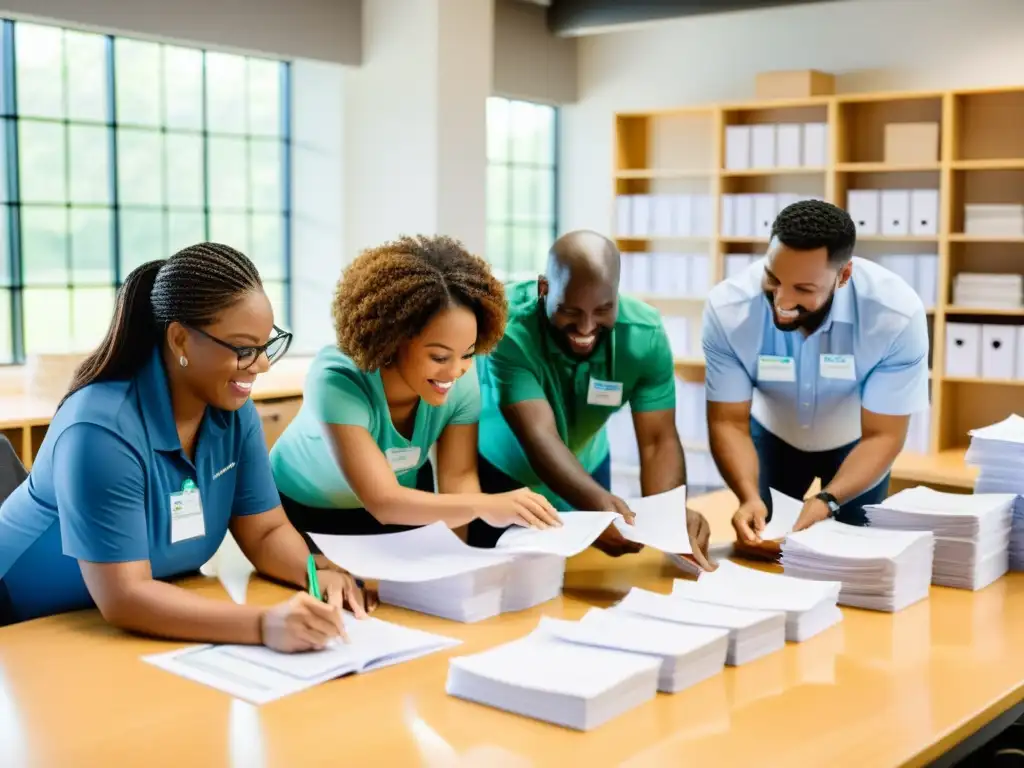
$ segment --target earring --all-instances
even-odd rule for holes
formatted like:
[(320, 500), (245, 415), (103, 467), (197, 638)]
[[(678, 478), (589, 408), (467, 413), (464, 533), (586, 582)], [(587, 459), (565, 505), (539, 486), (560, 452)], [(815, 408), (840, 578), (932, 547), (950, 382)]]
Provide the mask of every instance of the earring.
[(188, 366), (188, 359), (183, 355), (182, 354), (179, 358), (179, 363), (182, 368), (184, 368)]

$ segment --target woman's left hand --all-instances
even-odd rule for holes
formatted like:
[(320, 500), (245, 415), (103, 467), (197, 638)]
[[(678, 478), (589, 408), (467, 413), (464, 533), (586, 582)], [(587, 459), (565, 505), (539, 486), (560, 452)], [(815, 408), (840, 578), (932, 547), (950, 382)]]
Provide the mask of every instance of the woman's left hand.
[(340, 568), (319, 568), (317, 574), (319, 583), (325, 599), (329, 604), (349, 610), (357, 619), (366, 618), (369, 612), (376, 608), (377, 603), (376, 594), (368, 594), (367, 590), (359, 586), (353, 576)]

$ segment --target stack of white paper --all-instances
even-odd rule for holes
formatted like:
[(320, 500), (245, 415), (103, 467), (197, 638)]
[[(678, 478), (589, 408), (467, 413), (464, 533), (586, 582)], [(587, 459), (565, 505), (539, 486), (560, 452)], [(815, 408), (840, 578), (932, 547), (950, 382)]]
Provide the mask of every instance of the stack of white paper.
[(504, 590), (512, 562), (511, 557), (495, 550), (486, 550), (469, 547), (441, 522), (399, 533), (368, 536), (337, 536), (314, 533), (310, 536), (326, 557), (357, 576), (379, 581), (379, 598), (384, 603), (462, 622), (475, 622), (501, 613)]
[(865, 510), (872, 527), (917, 531), (930, 530), (935, 536), (932, 584), (977, 590), (986, 587), (1008, 571), (1008, 556), (1012, 509), (1015, 497), (1011, 494), (964, 494), (944, 493), (920, 486), (901, 491), (878, 505), (868, 506)]
[(461, 641), (370, 618), (359, 620), (346, 614), (344, 620), (349, 642), (335, 641), (323, 650), (292, 654), (281, 653), (262, 646), (228, 645), (200, 645), (144, 657), (144, 661), (171, 672), (256, 704), (262, 704), (348, 674), (366, 672), (407, 661), (458, 645)]
[(729, 630), (729, 642), (726, 663), (735, 666), (749, 662), (780, 649), (785, 645), (786, 620), (785, 613), (735, 608), (690, 600), (674, 595), (663, 595), (634, 587), (612, 610), (625, 612), (667, 622)]
[(697, 581), (675, 580), (672, 595), (696, 601), (737, 608), (784, 612), (786, 616), (786, 640), (801, 643), (842, 621), (842, 611), (836, 606), (842, 584), (837, 581), (813, 581), (751, 569), (723, 559), (715, 571), (702, 574)]
[(661, 661), (655, 657), (563, 642), (542, 632), (536, 632), (526, 637), (476, 654), (451, 659), (446, 687), (449, 695), (578, 730), (590, 730), (655, 697), (657, 690)]
[(887, 611), (897, 611), (927, 597), (931, 578), (934, 543), (933, 534), (929, 531), (920, 532), (877, 529), (847, 525), (826, 519), (806, 530), (789, 534), (782, 546), (782, 564), (787, 575), (814, 580), (838, 581), (842, 583), (838, 602), (845, 605)]
[(1009, 547), (1010, 570), (1024, 570), (1024, 417), (1014, 414), (1006, 419), (993, 425), (970, 431), (971, 443), (966, 455), (966, 463), (979, 467), (980, 472), (974, 488), (976, 494), (997, 493), (1017, 494), (1014, 506)]
[(657, 689), (666, 693), (675, 693), (722, 672), (727, 656), (729, 632), (723, 629), (676, 624), (629, 614), (625, 612), (592, 608), (580, 621), (575, 622), (542, 617), (538, 630), (566, 642), (589, 646), (606, 648), (657, 657), (661, 662)]
[(540, 530), (516, 526), (503, 533), (496, 544), (495, 552), (514, 556), (508, 574), (501, 605), (502, 612), (523, 610), (553, 599), (561, 595), (566, 559), (584, 551), (620, 516), (612, 512), (572, 512), (561, 515), (562, 526)]

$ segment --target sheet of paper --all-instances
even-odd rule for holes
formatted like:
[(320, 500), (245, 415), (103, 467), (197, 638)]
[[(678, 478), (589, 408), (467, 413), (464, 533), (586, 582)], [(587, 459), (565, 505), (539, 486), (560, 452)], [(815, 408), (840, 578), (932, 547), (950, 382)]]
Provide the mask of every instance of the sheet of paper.
[(842, 585), (840, 581), (816, 581), (760, 571), (742, 566), (727, 560), (720, 562), (716, 571), (701, 575), (696, 582), (680, 580), (674, 582), (672, 595), (699, 601), (734, 607), (773, 611), (808, 611), (826, 601), (833, 602), (837, 599)]
[(682, 554), (692, 554), (692, 547), (686, 525), (686, 487), (682, 486), (667, 492), (651, 496), (625, 500), (636, 516), (632, 526), (619, 516), (615, 521), (616, 527), (626, 539), (669, 553)]
[(973, 438), (1011, 443), (1024, 444), (1024, 417), (1016, 414), (1012, 414), (1004, 420), (988, 426), (972, 430), (968, 434)]
[(618, 649), (623, 651), (674, 657), (686, 654), (728, 636), (728, 631), (724, 629), (677, 624), (631, 614), (627, 612), (593, 608), (577, 622), (542, 617), (537, 629), (563, 640), (579, 644)]
[(731, 629), (739, 629), (753, 625), (781, 614), (750, 609), (742, 609), (695, 601), (676, 596), (656, 593), (634, 587), (613, 609), (658, 619), (686, 624)]
[(803, 506), (803, 502), (771, 489), (772, 507), (772, 518), (761, 534), (761, 539), (766, 541), (782, 539), (791, 532), (798, 518)]
[(362, 536), (337, 536), (313, 533), (309, 535), (326, 557), (357, 576), (368, 579), (398, 582), (424, 582), (468, 573), (492, 566), (511, 562), (509, 554), (498, 551), (473, 548), (464, 543), (444, 523), (438, 522), (427, 526), (398, 533)]
[(563, 526), (541, 530), (514, 526), (501, 535), (494, 549), (507, 553), (528, 554), (548, 554), (563, 557), (571, 557), (587, 549), (619, 516), (612, 512), (568, 512), (561, 515)]

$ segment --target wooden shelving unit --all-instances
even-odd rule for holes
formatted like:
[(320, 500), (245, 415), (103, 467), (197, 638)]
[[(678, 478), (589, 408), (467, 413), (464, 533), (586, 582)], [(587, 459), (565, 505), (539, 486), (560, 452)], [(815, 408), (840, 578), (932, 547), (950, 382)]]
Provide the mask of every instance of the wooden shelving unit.
[[(948, 322), (1024, 325), (1024, 310), (953, 305), (953, 282), (960, 272), (1024, 274), (1024, 236), (984, 236), (964, 234), (965, 204), (1024, 203), (1024, 85), (1010, 88), (901, 93), (887, 92), (688, 107), (645, 113), (622, 113), (615, 116), (614, 190), (617, 196), (644, 195), (708, 195), (711, 199), (710, 234), (702, 238), (625, 234), (615, 227), (623, 216), (617, 206), (611, 217), (625, 264), (632, 254), (668, 251), (708, 254), (711, 285), (723, 279), (729, 254), (763, 254), (766, 237), (723, 235), (723, 195), (769, 193), (820, 197), (845, 208), (850, 190), (938, 190), (939, 212), (937, 233), (926, 235), (858, 235), (857, 255), (872, 259), (892, 255), (938, 254), (936, 301), (928, 316), (931, 339), (931, 411), (926, 452), (903, 454), (893, 471), (897, 481), (926, 482), (955, 487), (971, 487), (975, 473), (962, 462), (969, 430), (1024, 411), (1024, 381), (946, 375), (945, 341)], [(768, 124), (823, 123), (828, 127), (826, 165), (726, 169), (727, 126)], [(894, 164), (884, 162), (884, 136), (887, 123), (938, 123), (940, 140), (936, 161)], [(676, 360), (677, 372), (687, 381), (701, 381), (700, 330), (703, 297), (643, 296), (665, 313), (689, 318), (690, 348)]]

